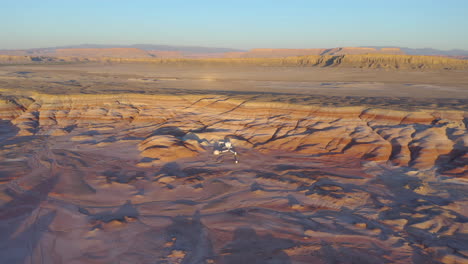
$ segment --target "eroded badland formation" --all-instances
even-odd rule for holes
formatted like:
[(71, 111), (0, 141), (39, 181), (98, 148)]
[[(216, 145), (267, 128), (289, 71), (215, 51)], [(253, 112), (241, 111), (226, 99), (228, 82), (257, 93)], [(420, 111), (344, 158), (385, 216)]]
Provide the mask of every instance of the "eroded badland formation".
[[(466, 263), (468, 256), (468, 206), (467, 202), (468, 158), (468, 77), (465, 62), (443, 58), (388, 55), (376, 57), (324, 56), (299, 58), (227, 61), (211, 60), (175, 60), (141, 63), (116, 61), (61, 64), (4, 65), (0, 67), (0, 235), (0, 262), (5, 263), (317, 263)], [(212, 155), (215, 143), (228, 139), (233, 143), (241, 161), (236, 165), (232, 154)]]

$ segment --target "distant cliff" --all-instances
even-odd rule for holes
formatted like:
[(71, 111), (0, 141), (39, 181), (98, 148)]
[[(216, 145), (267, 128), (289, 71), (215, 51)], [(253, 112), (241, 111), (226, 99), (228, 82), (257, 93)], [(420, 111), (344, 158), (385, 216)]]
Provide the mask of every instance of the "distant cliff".
[(374, 48), (354, 47), (339, 47), (341, 48), (323, 49), (253, 49), (247, 52), (226, 53), (226, 57), (231, 58), (277, 58), (293, 56), (297, 56), (320, 55), (324, 56), (327, 55), (350, 55), (373, 54), (383, 54), (404, 55), (404, 52), (397, 48), (386, 48), (378, 49)]
[(37, 56), (12, 56), (0, 55), (0, 63), (7, 64), (30, 63), (50, 63), (85, 62), (110, 63), (144, 63), (167, 64), (201, 65), (207, 64), (256, 66), (292, 66), (315, 67), (342, 67), (374, 69), (413, 69), (420, 70), (424, 69), (463, 70), (468, 69), (468, 60), (462, 60), (458, 59), (434, 56), (422, 56), (379, 54), (365, 54), (363, 55), (325, 55), (295, 56), (283, 58), (222, 58), (192, 59), (182, 58), (174, 59), (148, 58), (128, 58), (106, 57), (59, 57)]
[[(132, 58), (139, 57), (176, 58), (261, 58), (316, 55), (345, 55), (378, 54), (413, 55), (456, 57), (465, 58), (468, 54), (468, 50), (455, 49), (451, 50), (441, 50), (430, 48), (411, 48), (391, 46), (372, 46), (350, 47), (319, 48), (305, 49), (282, 49), (260, 48), (248, 50), (243, 50), (230, 48), (210, 47), (184, 46), (161, 45), (145, 44), (123, 45), (111, 45), (83, 44), (81, 45), (76, 45), (57, 47), (38, 48), (18, 50), (0, 50), (0, 55), (31, 56), (72, 56), (76, 56), (87, 57), (94, 56), (117, 57), (128, 57)], [(100, 55), (91, 55), (90, 52)], [(121, 52), (126, 49), (129, 52)]]
[(208, 50), (200, 49), (182, 49), (170, 48), (162, 46), (158, 49), (143, 49), (144, 47), (148, 48), (153, 46), (123, 47), (102, 47), (84, 46), (82, 47), (74, 47), (52, 48), (24, 50), (0, 50), (0, 54), (4, 55), (23, 56), (77, 57), (104, 57), (127, 58), (150, 58), (154, 57), (163, 59), (168, 58), (281, 58), (293, 56), (326, 55), (349, 55), (372, 54), (396, 54), (401, 55), (406, 54), (398, 48), (383, 48), (361, 47), (349, 47), (310, 49), (277, 49), (259, 48), (246, 51), (215, 49)]

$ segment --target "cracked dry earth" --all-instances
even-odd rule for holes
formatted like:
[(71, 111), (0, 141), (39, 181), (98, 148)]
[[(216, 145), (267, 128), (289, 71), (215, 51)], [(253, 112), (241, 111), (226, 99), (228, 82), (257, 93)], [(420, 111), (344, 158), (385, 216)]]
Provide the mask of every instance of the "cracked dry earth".
[[(185, 95), (99, 94), (51, 95), (36, 93), (26, 96), (16, 96), (3, 91), (0, 114), (0, 263), (13, 263), (278, 263), (466, 263), (468, 259), (468, 207), (467, 200), (468, 152), (467, 113), (463, 111), (420, 110), (411, 112), (365, 107), (327, 107), (260, 101), (255, 94), (241, 96), (213, 94)], [(229, 138), (240, 154), (240, 163), (235, 165), (232, 155), (216, 157), (211, 154), (216, 141)]]

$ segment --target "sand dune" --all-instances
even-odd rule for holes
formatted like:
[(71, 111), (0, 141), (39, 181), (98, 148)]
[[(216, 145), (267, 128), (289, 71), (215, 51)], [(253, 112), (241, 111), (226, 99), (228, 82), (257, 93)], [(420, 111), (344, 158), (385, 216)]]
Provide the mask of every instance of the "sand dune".
[[(183, 67), (166, 74), (158, 68), (147, 69), (160, 75), (143, 77), (127, 68), (83, 68), (16, 66), (2, 69), (0, 81), (0, 234), (0, 260), (9, 263), (244, 263), (463, 263), (468, 258), (467, 225), (468, 135), (467, 131), (466, 90), (463, 82), (452, 84), (459, 98), (420, 96), (390, 98), (374, 96), (381, 93), (376, 83), (328, 84), (328, 96), (319, 88), (305, 86), (282, 94), (277, 91), (287, 89), (286, 82), (268, 83), (269, 93), (264, 91), (261, 71), (275, 71), (257, 68), (259, 74), (243, 82), (226, 73), (225, 77), (190, 79)], [(231, 140), (241, 161), (237, 165), (232, 154), (212, 155), (217, 140)], [(403, 82), (407, 90), (416, 93), (430, 89), (446, 94), (447, 86), (409, 85)], [(358, 95), (345, 96), (343, 91), (355, 88)], [(257, 80), (262, 85), (242, 86)]]

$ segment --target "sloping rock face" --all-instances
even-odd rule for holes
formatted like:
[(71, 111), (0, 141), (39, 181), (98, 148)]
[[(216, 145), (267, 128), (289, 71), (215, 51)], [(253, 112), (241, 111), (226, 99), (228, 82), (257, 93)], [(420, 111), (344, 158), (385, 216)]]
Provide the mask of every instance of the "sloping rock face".
[[(424, 110), (410, 112), (361, 107), (326, 107), (261, 101), (261, 95), (240, 97), (216, 94), (185, 95), (103, 94), (49, 95), (37, 93), (22, 96), (3, 93), (0, 102), (0, 252), (0, 259), (10, 263), (38, 262), (57, 263), (113, 263), (299, 263), (463, 263), (468, 255), (466, 235), (467, 219), (466, 183), (468, 175), (467, 112)], [(213, 148), (217, 140), (231, 140), (239, 155), (240, 163), (236, 165), (232, 155), (212, 156)]]

